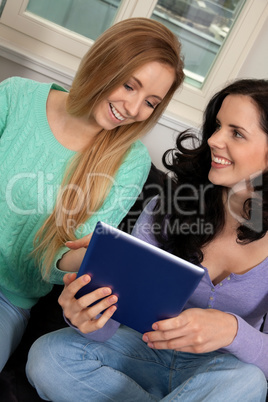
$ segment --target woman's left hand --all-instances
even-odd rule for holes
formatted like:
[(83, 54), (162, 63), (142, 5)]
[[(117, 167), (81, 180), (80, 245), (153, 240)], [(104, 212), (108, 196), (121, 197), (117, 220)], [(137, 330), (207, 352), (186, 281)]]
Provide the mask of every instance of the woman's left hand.
[(172, 350), (194, 353), (207, 353), (229, 345), (234, 339), (237, 333), (238, 325), (236, 317), (230, 314), (213, 309), (206, 309), (193, 308), (184, 311), (176, 317), (154, 323), (152, 327), (154, 331), (143, 334), (143, 340), (147, 343), (149, 347), (157, 349), (174, 349)]

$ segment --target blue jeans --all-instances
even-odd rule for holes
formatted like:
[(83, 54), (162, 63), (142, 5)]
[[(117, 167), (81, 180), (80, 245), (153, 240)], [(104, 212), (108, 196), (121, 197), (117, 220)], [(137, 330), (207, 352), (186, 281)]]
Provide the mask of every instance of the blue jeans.
[(15, 306), (0, 292), (0, 370), (1, 372), (11, 354), (15, 350), (19, 343), (22, 337), (27, 325), (28, 321), (30, 317), (30, 310), (21, 309)]
[(38, 339), (30, 349), (26, 370), (29, 381), (35, 386), (41, 398), (55, 402), (71, 402), (75, 401), (84, 402), (138, 402), (167, 401), (200, 402), (211, 401), (224, 402), (228, 401), (261, 402), (266, 400), (267, 383), (264, 375), (260, 369), (253, 365), (243, 363), (232, 355), (215, 352), (203, 354), (196, 354), (177, 352), (166, 350), (152, 350), (143, 342), (139, 333), (126, 327), (121, 326), (113, 337), (103, 343), (88, 340), (71, 328), (66, 328), (46, 335)]

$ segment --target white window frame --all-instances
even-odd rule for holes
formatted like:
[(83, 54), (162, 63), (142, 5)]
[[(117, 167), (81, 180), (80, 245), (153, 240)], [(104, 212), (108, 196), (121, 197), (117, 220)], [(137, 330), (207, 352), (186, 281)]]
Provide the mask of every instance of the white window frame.
[[(91, 45), (93, 41), (41, 18), (24, 12), (29, 0), (7, 0), (0, 22), (0, 54), (13, 60), (34, 65), (37, 71), (50, 71), (51, 77), (59, 75), (66, 84), (70, 84), (81, 59)], [(176, 93), (167, 109), (166, 113), (170, 119), (183, 120), (197, 126), (201, 123), (203, 111), (212, 94), (227, 82), (235, 78), (253, 47), (264, 24), (268, 18), (268, 0), (246, 0), (246, 3), (212, 68), (202, 88), (198, 89), (184, 82), (183, 88)], [(117, 14), (115, 22), (132, 17), (150, 17), (158, 0), (123, 0)]]

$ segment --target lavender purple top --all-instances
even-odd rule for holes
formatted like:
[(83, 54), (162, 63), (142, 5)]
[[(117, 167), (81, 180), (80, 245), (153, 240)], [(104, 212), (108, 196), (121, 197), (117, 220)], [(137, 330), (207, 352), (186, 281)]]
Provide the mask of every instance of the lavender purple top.
[[(214, 286), (205, 267), (205, 274), (200, 283), (183, 309), (196, 308), (200, 308), (207, 309), (211, 308), (220, 310), (235, 315), (238, 321), (238, 332), (234, 340), (229, 346), (219, 350), (224, 353), (230, 353), (234, 355), (242, 361), (256, 365), (262, 370), (268, 380), (268, 318), (265, 316), (268, 310), (268, 256), (265, 260), (243, 275), (231, 274), (221, 282)], [(152, 227), (152, 213), (155, 203), (153, 199), (147, 206), (139, 218), (132, 232), (133, 236), (137, 237), (156, 246), (158, 245), (150, 228)], [(104, 341), (114, 334), (120, 324), (114, 320), (110, 319), (106, 325), (100, 330), (84, 335), (88, 338), (100, 341)], [(261, 333), (260, 329), (263, 323), (263, 329)]]

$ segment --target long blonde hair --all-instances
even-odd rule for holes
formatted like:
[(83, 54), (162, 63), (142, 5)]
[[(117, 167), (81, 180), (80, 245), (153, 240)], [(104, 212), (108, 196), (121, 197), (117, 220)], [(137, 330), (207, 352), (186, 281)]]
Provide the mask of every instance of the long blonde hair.
[[(38, 264), (42, 267), (43, 273), (48, 274), (56, 252), (68, 240), (74, 240), (77, 227), (82, 224), (95, 212), (100, 208), (108, 194), (111, 187), (111, 177), (114, 177), (123, 159), (133, 142), (142, 136), (155, 125), (177, 89), (183, 81), (184, 77), (180, 43), (175, 35), (167, 28), (159, 22), (145, 18), (133, 18), (117, 23), (104, 32), (85, 55), (81, 62), (71, 87), (67, 102), (67, 112), (75, 117), (90, 116), (95, 107), (106, 98), (113, 91), (125, 83), (137, 69), (148, 62), (157, 61), (172, 67), (174, 71), (174, 81), (165, 97), (147, 120), (119, 127), (109, 131), (103, 129), (94, 140), (94, 145), (75, 156), (65, 174), (54, 210), (36, 234), (34, 254)], [(67, 225), (70, 220), (77, 223), (76, 229)], [(84, 198), (80, 194), (86, 195), (86, 203)]]

